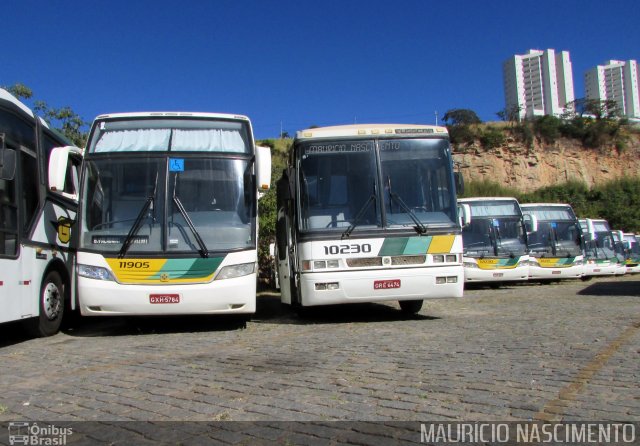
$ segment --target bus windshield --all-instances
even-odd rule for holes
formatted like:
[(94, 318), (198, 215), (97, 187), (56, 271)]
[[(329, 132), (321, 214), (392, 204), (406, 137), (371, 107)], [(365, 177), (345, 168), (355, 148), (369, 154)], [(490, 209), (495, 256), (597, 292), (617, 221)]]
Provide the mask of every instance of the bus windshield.
[(538, 230), (529, 235), (529, 247), (534, 254), (539, 254), (566, 257), (573, 257), (582, 255), (582, 246), (581, 229), (571, 207), (555, 206), (534, 206), (529, 208), (525, 205), (523, 209), (538, 219)]
[[(82, 216), (83, 235), (79, 245), (84, 249), (125, 254), (129, 252), (148, 253), (166, 252), (187, 253), (199, 253), (204, 256), (210, 251), (226, 251), (251, 247), (255, 244), (253, 226), (255, 217), (251, 203), (253, 186), (249, 160), (220, 158), (177, 158), (166, 156), (145, 157), (113, 157), (87, 160)], [(121, 252), (125, 243), (129, 244), (128, 248)]]
[(520, 212), (516, 202), (508, 201), (479, 201), (470, 203), (472, 219), (470, 225), (463, 228), (463, 246), (466, 254), (482, 256), (487, 255), (524, 255), (527, 251), (526, 242)]
[(241, 121), (233, 121), (202, 119), (169, 119), (151, 118), (141, 119), (102, 120), (93, 130), (88, 147), (88, 153), (141, 152), (183, 152), (187, 151), (196, 152), (250, 153), (249, 132), (248, 123)]
[(297, 151), (300, 162), (300, 217), (302, 230), (361, 230), (381, 228), (419, 228), (421, 232), (428, 228), (453, 226), (457, 220), (455, 193), (452, 181), (447, 139), (399, 139), (344, 140), (301, 142)]
[(598, 231), (595, 234), (595, 238), (587, 246), (587, 251), (590, 257), (594, 257), (600, 259), (610, 259), (616, 256), (614, 241), (610, 231)]

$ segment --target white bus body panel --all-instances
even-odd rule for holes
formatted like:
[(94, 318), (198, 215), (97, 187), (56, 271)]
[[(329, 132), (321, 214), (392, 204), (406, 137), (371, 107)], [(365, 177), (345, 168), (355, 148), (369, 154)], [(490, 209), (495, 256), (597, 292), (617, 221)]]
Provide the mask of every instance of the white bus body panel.
[(531, 265), (529, 269), (530, 273), (530, 279), (577, 279), (582, 277), (585, 273), (585, 267), (582, 263), (583, 256), (577, 256), (575, 261), (580, 263), (578, 265), (572, 264), (574, 265), (563, 267), (542, 267), (538, 265)]
[[(256, 301), (257, 265), (253, 274), (229, 279), (217, 280), (205, 283), (169, 284), (148, 285), (124, 284), (113, 281), (97, 280), (78, 276), (78, 295), (81, 313), (86, 316), (137, 315), (217, 314), (235, 314), (256, 313)], [(222, 268), (229, 265), (257, 262), (255, 250), (227, 254), (216, 271), (216, 276)], [(77, 263), (104, 267), (110, 270), (109, 265), (101, 254), (78, 252)], [(150, 303), (150, 294), (173, 295), (179, 296), (179, 303), (154, 304)]]
[[(325, 273), (302, 273), (300, 283), (303, 306), (367, 302), (399, 301), (404, 300), (419, 300), (435, 298), (463, 297), (463, 272), (460, 266), (449, 267), (431, 267), (385, 270)], [(374, 290), (374, 282), (382, 280), (400, 280), (401, 288)], [(314, 284), (324, 282), (338, 282), (340, 287), (336, 290), (317, 291)], [(456, 283), (435, 284), (436, 277), (440, 276), (451, 277), (456, 276)]]
[[(462, 250), (462, 235), (451, 236), (453, 242), (448, 250), (439, 254), (455, 254), (457, 262), (434, 264), (433, 259), (434, 252), (396, 254), (389, 256), (378, 256), (386, 239), (359, 239), (304, 242), (298, 244), (299, 265), (303, 265), (304, 261), (321, 261), (338, 260), (339, 264), (338, 268), (326, 268), (321, 270), (301, 271), (299, 284), (303, 306), (364, 302), (373, 302), (428, 299), (437, 298), (463, 297), (464, 273), (460, 261)], [(347, 260), (378, 257), (390, 259), (401, 255), (426, 255), (426, 264), (412, 266), (399, 265), (364, 267), (348, 267)], [(382, 281), (399, 281), (399, 288), (384, 288), (376, 289), (374, 283)], [(325, 290), (316, 290), (316, 283), (335, 283), (339, 284), (337, 289)], [(455, 281), (436, 285), (436, 277), (447, 277)], [(281, 277), (281, 287), (284, 291), (282, 301), (290, 304), (290, 296), (284, 296), (287, 292)], [(349, 254), (331, 254), (330, 247)]]
[(53, 244), (57, 247), (40, 247), (20, 245), (18, 259), (0, 259), (0, 315), (0, 323), (29, 318), (39, 316), (40, 308), (39, 297), (41, 284), (44, 278), (45, 272), (53, 262), (62, 262), (68, 271), (71, 271), (71, 257), (68, 250), (72, 223), (75, 219), (76, 213), (51, 202), (46, 201), (44, 211), (39, 216), (32, 240), (43, 245), (49, 245)]
[(598, 263), (591, 263), (587, 262), (584, 267), (584, 276), (603, 276), (616, 275), (618, 272), (618, 263), (610, 260), (599, 260)]
[[(482, 268), (478, 267), (478, 260), (483, 260), (470, 257), (464, 257), (464, 264), (475, 264), (476, 267), (465, 266), (464, 269), (465, 282), (469, 283), (490, 282), (526, 281), (529, 276), (528, 255), (519, 256), (515, 267), (508, 267)], [(494, 259), (498, 261), (510, 259)]]

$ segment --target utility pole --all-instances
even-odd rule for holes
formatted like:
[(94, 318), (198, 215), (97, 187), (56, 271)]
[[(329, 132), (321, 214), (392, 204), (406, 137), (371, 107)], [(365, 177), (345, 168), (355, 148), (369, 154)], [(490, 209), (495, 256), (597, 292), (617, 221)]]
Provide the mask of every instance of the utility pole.
[(434, 110), (435, 118), (435, 124), (437, 127), (438, 123), (438, 114), (437, 109), (435, 112)]

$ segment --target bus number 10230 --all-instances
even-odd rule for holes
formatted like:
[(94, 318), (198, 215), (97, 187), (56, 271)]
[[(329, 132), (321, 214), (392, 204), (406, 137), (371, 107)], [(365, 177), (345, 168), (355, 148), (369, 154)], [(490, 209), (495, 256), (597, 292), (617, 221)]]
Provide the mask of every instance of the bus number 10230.
[(325, 255), (349, 254), (370, 253), (372, 249), (371, 244), (363, 244), (337, 245), (332, 245), (324, 246), (324, 251)]

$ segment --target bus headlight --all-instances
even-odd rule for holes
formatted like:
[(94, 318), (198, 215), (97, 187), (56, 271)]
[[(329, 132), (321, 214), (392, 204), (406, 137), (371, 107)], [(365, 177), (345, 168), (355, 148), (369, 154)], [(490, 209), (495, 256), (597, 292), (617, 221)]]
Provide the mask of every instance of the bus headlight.
[(80, 277), (83, 277), (97, 280), (112, 281), (116, 281), (112, 274), (109, 270), (103, 267), (87, 265), (81, 264), (77, 264), (77, 272)]
[(472, 262), (464, 262), (463, 264), (464, 268), (478, 268), (478, 265), (476, 263)]
[(222, 268), (214, 280), (221, 280), (239, 277), (245, 276), (254, 273), (255, 269), (255, 261), (250, 263), (241, 264), (233, 265), (229, 265)]

